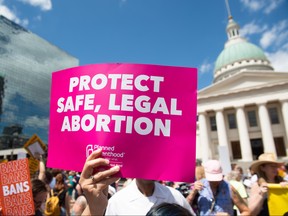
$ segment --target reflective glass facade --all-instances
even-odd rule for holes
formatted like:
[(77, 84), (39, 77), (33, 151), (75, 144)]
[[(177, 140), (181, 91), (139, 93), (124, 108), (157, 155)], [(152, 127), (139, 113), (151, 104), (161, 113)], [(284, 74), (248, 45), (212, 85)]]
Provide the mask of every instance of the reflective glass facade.
[(23, 147), (23, 143), (35, 133), (47, 144), (48, 134), (49, 111), (51, 80), (51, 73), (63, 69), (79, 65), (79, 60), (63, 51), (45, 40), (0, 15), (0, 150), (6, 149)]

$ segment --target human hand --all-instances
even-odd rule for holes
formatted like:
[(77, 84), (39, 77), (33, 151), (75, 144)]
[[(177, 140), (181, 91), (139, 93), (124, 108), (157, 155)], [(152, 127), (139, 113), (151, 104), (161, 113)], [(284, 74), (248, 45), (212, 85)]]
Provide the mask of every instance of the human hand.
[(268, 184), (266, 182), (262, 182), (259, 186), (260, 192), (259, 190), (259, 194), (263, 196), (264, 197), (266, 197), (268, 192)]
[(87, 200), (91, 215), (103, 215), (105, 210), (108, 203), (108, 186), (118, 180), (118, 178), (112, 176), (118, 172), (119, 172), (120, 168), (119, 166), (115, 166), (105, 170), (102, 169), (93, 174), (94, 169), (103, 166), (109, 166), (109, 160), (101, 158), (102, 149), (98, 149), (94, 151), (88, 157), (84, 165), (79, 182), (79, 184)]
[(194, 181), (193, 187), (194, 185), (194, 190), (201, 191), (204, 187), (203, 183), (200, 181), (196, 181), (195, 183)]
[(40, 153), (36, 152), (34, 154), (34, 158), (35, 158), (40, 161), (41, 159), (42, 161), (43, 157)]
[(283, 187), (288, 187), (288, 182), (280, 182), (280, 185)]

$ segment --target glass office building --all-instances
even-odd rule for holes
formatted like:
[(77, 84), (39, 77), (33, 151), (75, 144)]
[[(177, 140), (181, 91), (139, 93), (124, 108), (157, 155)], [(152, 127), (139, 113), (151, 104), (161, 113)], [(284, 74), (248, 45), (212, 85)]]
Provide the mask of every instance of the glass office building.
[(36, 134), (47, 144), (48, 134), (49, 113), (50, 101), (51, 73), (63, 69), (79, 65), (79, 60), (33, 33), (18, 25), (2, 16), (0, 16), (0, 150), (21, 148), (28, 138)]

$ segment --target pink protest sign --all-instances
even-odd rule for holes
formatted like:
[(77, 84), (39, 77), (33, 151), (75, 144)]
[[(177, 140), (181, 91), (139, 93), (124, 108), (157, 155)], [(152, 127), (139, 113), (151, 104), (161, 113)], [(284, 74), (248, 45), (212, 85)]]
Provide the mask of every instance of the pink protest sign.
[(133, 178), (190, 182), (194, 181), (195, 164), (197, 77), (197, 69), (193, 68), (136, 64), (99, 64), (76, 67), (52, 73), (52, 80), (48, 153), (48, 161), (47, 166), (60, 169), (81, 171), (88, 155), (97, 148), (103, 148), (102, 156), (110, 160), (111, 165), (120, 165), (122, 177)]

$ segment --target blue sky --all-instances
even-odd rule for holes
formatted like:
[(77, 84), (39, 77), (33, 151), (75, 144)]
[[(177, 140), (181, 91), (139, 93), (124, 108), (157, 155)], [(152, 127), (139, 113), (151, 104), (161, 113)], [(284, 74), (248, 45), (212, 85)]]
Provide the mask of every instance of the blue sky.
[[(67, 52), (80, 60), (80, 65), (115, 62), (138, 63), (193, 67), (198, 67), (198, 90), (211, 84), (213, 80), (214, 63), (222, 50), (227, 39), (225, 31), (228, 17), (224, 0), (95, 0), (0, 0), (0, 13)], [(240, 33), (250, 41), (263, 49), (277, 71), (288, 71), (288, 0), (229, 0), (232, 15), (234, 19), (241, 27)]]

